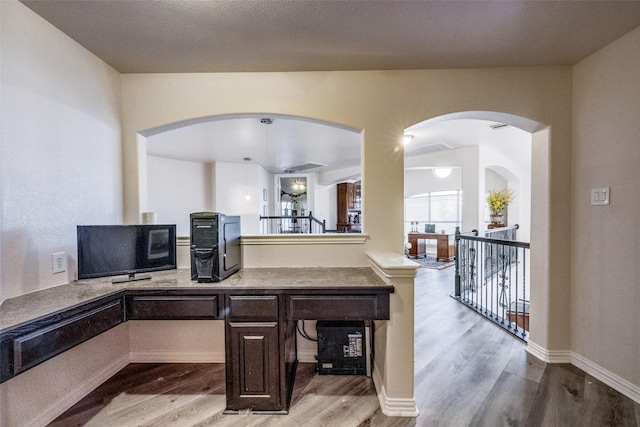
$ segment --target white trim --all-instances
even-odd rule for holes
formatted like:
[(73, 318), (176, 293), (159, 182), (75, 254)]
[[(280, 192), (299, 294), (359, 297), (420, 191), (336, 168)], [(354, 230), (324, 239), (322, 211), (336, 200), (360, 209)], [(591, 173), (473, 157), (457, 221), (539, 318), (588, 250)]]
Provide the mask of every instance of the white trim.
[(634, 384), (595, 363), (579, 354), (572, 352), (572, 364), (626, 396), (640, 404), (640, 386)]
[(368, 235), (359, 233), (327, 233), (323, 234), (282, 234), (260, 235), (241, 235), (241, 243), (243, 246), (254, 245), (308, 245), (331, 244), (364, 244), (369, 237)]
[(297, 352), (297, 359), (299, 363), (312, 363), (316, 364), (318, 363), (317, 356), (317, 351), (313, 350), (302, 351), (298, 349)]
[(550, 351), (530, 341), (526, 346), (526, 351), (541, 360), (548, 363), (567, 363), (573, 365), (624, 395), (637, 403), (640, 403), (640, 386), (634, 384), (581, 355), (575, 352), (568, 350), (562, 350)]
[(387, 278), (414, 278), (417, 270), (421, 265), (413, 261), (400, 254), (389, 252), (374, 252), (376, 251), (367, 253), (371, 267), (377, 274)]
[(387, 396), (378, 369), (374, 369), (373, 375), (372, 375), (382, 413), (391, 417), (416, 417), (420, 414), (415, 401), (415, 397), (411, 398), (392, 398)]
[(556, 350), (554, 351), (548, 350), (530, 341), (529, 341), (526, 347), (526, 351), (541, 360), (547, 363), (571, 363), (571, 350)]
[(68, 393), (59, 393), (60, 399), (49, 405), (25, 426), (42, 426), (47, 425), (84, 398), (90, 393), (129, 364), (129, 354), (125, 353), (111, 364), (107, 366), (92, 377), (83, 382), (80, 386), (71, 388)]
[(199, 352), (179, 351), (175, 352), (167, 351), (143, 351), (141, 352), (130, 352), (129, 357), (130, 363), (225, 363), (225, 352)]

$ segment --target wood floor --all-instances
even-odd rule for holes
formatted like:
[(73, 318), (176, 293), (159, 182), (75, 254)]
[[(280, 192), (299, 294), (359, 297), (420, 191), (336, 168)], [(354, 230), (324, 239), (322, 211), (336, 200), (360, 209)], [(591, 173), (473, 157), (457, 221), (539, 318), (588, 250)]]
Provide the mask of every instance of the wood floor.
[(420, 414), (418, 418), (390, 418), (381, 413), (372, 379), (361, 376), (318, 376), (314, 364), (299, 364), (289, 415), (264, 415), (258, 414), (222, 415), (225, 405), (224, 364), (131, 364), (58, 418), (51, 426), (155, 426), (332, 426), (341, 427), (390, 426), (560, 426), (640, 426), (640, 406), (571, 365), (545, 364), (525, 352), (523, 343), (449, 297), (453, 282), (453, 269), (431, 270), (419, 269), (416, 284), (415, 379), (415, 395)]

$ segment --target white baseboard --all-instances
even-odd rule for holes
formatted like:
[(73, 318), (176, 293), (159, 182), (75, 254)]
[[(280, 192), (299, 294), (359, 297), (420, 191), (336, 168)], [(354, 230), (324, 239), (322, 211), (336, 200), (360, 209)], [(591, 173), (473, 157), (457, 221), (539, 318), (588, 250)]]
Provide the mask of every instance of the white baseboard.
[(79, 386), (72, 389), (67, 393), (60, 393), (60, 399), (54, 402), (42, 411), (27, 425), (32, 426), (42, 426), (47, 425), (53, 421), (59, 416), (81, 400), (98, 387), (129, 364), (129, 354), (126, 353), (109, 365), (84, 382)]
[(392, 398), (386, 395), (386, 392), (382, 380), (379, 373), (379, 369), (374, 369), (372, 376), (377, 393), (382, 413), (391, 417), (416, 417), (420, 414), (416, 405), (415, 398)]
[(571, 351), (567, 350), (548, 350), (530, 341), (529, 341), (526, 347), (526, 351), (541, 360), (547, 363), (572, 363)]
[(640, 386), (636, 385), (608, 370), (579, 354), (570, 350), (550, 351), (530, 341), (526, 348), (527, 352), (547, 363), (568, 363), (575, 366), (639, 404), (640, 402)]
[(297, 359), (299, 363), (318, 363), (317, 356), (317, 352), (315, 351), (310, 351), (298, 350), (297, 355)]
[(590, 375), (638, 403), (640, 403), (640, 386), (633, 384), (625, 379), (604, 368), (584, 357), (576, 353), (572, 353), (572, 364), (581, 369)]
[(187, 352), (150, 351), (148, 352), (129, 352), (129, 359), (130, 363), (225, 363), (225, 352)]

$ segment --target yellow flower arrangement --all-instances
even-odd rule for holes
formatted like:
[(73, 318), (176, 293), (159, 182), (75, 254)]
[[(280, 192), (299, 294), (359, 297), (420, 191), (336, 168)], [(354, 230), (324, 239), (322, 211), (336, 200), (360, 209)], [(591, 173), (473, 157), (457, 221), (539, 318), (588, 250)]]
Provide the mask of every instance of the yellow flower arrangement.
[(514, 198), (513, 190), (507, 188), (500, 191), (490, 190), (486, 200), (487, 205), (490, 211), (491, 215), (497, 215), (503, 211)]

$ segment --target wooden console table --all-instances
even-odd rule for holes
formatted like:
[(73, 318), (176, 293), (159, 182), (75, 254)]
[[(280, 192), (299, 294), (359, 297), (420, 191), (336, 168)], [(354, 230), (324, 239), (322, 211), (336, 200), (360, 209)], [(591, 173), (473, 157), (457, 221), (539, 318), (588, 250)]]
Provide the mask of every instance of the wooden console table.
[[(304, 320), (388, 320), (390, 316), (389, 294), (394, 292), (393, 286), (385, 284), (370, 268), (282, 268), (278, 269), (245, 269), (219, 283), (192, 283), (188, 270), (154, 273), (152, 280), (113, 285), (106, 278), (76, 282), (6, 300), (0, 308), (1, 329), (0, 334), (0, 382), (4, 382), (61, 353), (127, 320), (168, 320), (211, 319), (225, 321), (225, 352), (227, 412), (235, 412), (247, 409), (272, 413), (288, 413), (297, 364), (296, 339), (296, 321)], [(22, 307), (31, 307), (30, 314), (25, 313)]]
[(449, 261), (455, 258), (455, 234), (431, 233), (408, 233), (408, 241), (411, 245), (409, 252), (409, 256), (413, 258), (422, 258), (426, 256), (426, 240), (437, 240), (437, 248), (436, 259), (439, 261)]

